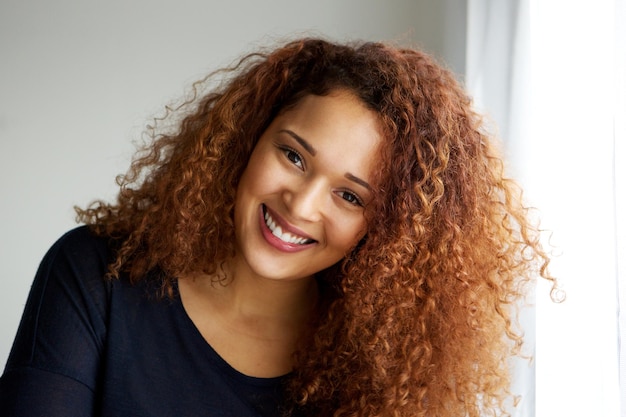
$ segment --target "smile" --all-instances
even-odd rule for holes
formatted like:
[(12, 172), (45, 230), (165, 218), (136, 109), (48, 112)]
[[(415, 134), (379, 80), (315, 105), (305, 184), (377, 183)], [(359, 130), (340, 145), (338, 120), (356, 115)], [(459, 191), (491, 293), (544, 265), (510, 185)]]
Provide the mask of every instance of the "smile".
[(297, 245), (304, 245), (316, 242), (315, 240), (293, 234), (283, 229), (272, 217), (265, 206), (263, 206), (263, 211), (265, 223), (268, 228), (275, 237), (286, 243)]

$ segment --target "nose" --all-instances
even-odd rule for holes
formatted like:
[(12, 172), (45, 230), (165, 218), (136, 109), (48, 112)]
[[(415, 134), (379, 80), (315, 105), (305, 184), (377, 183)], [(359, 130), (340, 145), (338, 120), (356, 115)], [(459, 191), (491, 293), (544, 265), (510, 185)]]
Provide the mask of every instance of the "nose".
[(321, 180), (310, 180), (302, 182), (292, 187), (284, 192), (283, 197), (285, 203), (291, 215), (295, 220), (299, 220), (311, 222), (315, 222), (321, 220), (325, 211), (329, 196), (328, 187), (325, 182)]

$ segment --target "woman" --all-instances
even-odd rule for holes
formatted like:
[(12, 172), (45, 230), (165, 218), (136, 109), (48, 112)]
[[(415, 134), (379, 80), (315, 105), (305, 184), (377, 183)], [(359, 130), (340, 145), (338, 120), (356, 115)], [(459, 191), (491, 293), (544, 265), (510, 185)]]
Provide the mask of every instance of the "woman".
[(467, 97), (450, 74), (421, 52), (374, 43), (343, 45), (304, 38), (267, 53), (252, 54), (242, 60), (222, 87), (202, 97), (173, 134), (160, 134), (132, 164), (115, 204), (98, 202), (77, 214), (89, 226), (70, 232), (51, 249), (39, 270), (1, 385), (1, 408), (17, 415), (58, 415), (157, 416), (161, 415), (474, 416), (497, 413), (508, 398), (507, 359), (519, 351), (522, 338), (515, 330), (515, 305), (523, 296), (525, 285), (535, 274), (551, 280), (545, 269), (548, 262), (512, 182), (503, 177), (502, 165)]

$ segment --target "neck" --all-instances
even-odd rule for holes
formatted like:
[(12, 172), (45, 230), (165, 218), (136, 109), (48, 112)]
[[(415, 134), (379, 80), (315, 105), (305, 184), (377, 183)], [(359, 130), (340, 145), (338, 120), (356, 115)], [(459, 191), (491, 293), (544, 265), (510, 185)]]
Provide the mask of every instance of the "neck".
[(295, 280), (283, 280), (260, 277), (253, 274), (244, 274), (237, 270), (224, 268), (224, 273), (228, 279), (224, 282), (219, 282), (210, 276), (183, 277), (178, 283), (181, 300), (187, 313), (205, 339), (221, 357), (239, 371), (247, 375), (262, 377), (284, 375), (292, 370), (293, 353), (296, 346), (316, 308), (318, 296), (316, 280), (312, 277)]
[(194, 285), (203, 299), (210, 305), (212, 310), (232, 325), (268, 336), (272, 334), (293, 335), (303, 329), (313, 313), (318, 301), (318, 290), (316, 281), (313, 277), (303, 278), (295, 280), (279, 280), (258, 276), (238, 267), (236, 262), (225, 264), (221, 273), (227, 278), (222, 282), (217, 282), (214, 277), (197, 277)]
[(225, 286), (213, 284), (213, 286), (219, 294), (224, 306), (233, 314), (242, 318), (260, 319), (281, 322), (294, 322), (301, 323), (309, 318), (317, 302), (318, 295), (317, 290), (317, 283), (313, 277), (290, 281), (275, 280), (262, 277), (233, 274), (232, 279), (228, 280)]

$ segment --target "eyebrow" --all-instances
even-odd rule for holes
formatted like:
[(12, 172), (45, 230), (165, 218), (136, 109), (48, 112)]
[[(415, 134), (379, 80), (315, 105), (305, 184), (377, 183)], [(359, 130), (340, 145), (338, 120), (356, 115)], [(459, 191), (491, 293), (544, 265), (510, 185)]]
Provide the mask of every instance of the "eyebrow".
[(290, 130), (286, 129), (282, 129), (278, 131), (284, 133), (285, 133), (292, 137), (294, 139), (309, 153), (313, 156), (315, 156), (317, 152), (313, 146), (308, 142), (294, 132)]
[(372, 187), (365, 181), (349, 173), (346, 173), (345, 176), (348, 179), (364, 187), (370, 191), (372, 191)]
[[(297, 141), (303, 148), (313, 156), (315, 156), (317, 152), (311, 144), (294, 132), (288, 129), (282, 129), (278, 131), (287, 134)], [(362, 186), (372, 192), (372, 186), (364, 180), (350, 173), (346, 173), (345, 176), (348, 179)]]

